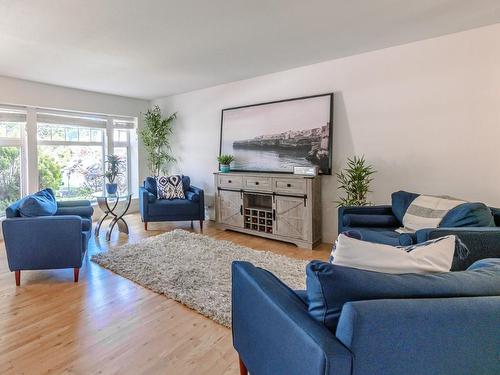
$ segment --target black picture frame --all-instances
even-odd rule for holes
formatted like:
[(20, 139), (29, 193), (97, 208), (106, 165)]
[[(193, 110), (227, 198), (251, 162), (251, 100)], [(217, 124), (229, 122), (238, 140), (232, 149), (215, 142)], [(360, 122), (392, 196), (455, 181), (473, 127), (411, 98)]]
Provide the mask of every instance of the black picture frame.
[[(220, 137), (219, 152), (219, 157), (222, 153), (223, 135), (224, 113), (228, 111), (241, 109), (245, 108), (276, 104), (285, 102), (305, 100), (315, 98), (327, 96), (330, 98), (329, 101), (330, 106), (329, 111), (329, 118), (328, 125), (329, 129), (328, 152), (328, 171), (320, 170), (318, 174), (327, 175), (332, 175), (333, 141), (333, 126), (334, 104), (334, 92), (329, 93), (320, 94), (298, 97), (285, 99), (239, 106), (227, 108), (223, 108), (221, 112)], [(232, 172), (266, 173), (281, 174), (293, 174), (293, 170), (289, 172), (285, 171), (268, 171), (244, 169), (231, 169)]]

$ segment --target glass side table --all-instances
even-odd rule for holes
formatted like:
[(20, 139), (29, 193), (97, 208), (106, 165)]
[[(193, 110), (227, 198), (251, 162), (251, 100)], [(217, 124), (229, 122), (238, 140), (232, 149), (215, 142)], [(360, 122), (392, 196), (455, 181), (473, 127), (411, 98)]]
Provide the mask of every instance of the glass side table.
[[(121, 195), (115, 194), (101, 193), (103, 194), (95, 196), (99, 207), (104, 213), (99, 220), (95, 229), (95, 236), (99, 236), (99, 232), (103, 221), (109, 217), (112, 219), (108, 226), (106, 234), (106, 240), (110, 242), (111, 234), (116, 224), (118, 224), (119, 232), (129, 234), (128, 226), (123, 217), (127, 212), (130, 206), (132, 195), (130, 194), (125, 194)], [(123, 202), (125, 205), (119, 205), (119, 202)]]

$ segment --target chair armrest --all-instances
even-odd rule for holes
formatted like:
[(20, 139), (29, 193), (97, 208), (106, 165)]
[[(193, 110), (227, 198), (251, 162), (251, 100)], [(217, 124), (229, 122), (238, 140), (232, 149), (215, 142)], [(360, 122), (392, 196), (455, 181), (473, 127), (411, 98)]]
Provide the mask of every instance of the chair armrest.
[[(490, 374), (499, 373), (500, 336), (498, 328), (500, 324), (500, 296), (487, 297), (444, 298), (422, 299), (399, 299), (362, 301), (346, 303), (343, 307), (336, 333), (337, 338), (352, 352), (355, 359), (356, 374), (384, 375), (451, 374), (457, 375), (476, 374)], [(418, 357), (418, 366), (414, 361)]]
[(344, 375), (351, 374), (351, 354), (326, 327), (317, 322), (310, 316), (304, 303), (293, 291), (271, 274), (246, 262), (232, 262), (232, 318), (233, 344), (251, 374), (323, 375), (327, 374)]
[(451, 270), (455, 271), (467, 269), (471, 264), (480, 259), (489, 258), (500, 258), (500, 228), (496, 227), (460, 227), (458, 228), (432, 228), (417, 230), (416, 235), (417, 244), (423, 242), (448, 235), (455, 235), (467, 246), (469, 253), (465, 259), (461, 259), (455, 254)]
[(82, 218), (73, 214), (65, 216), (49, 216), (26, 218), (14, 218), (3, 220), (2, 226), (9, 267), (11, 271), (18, 270), (81, 267), (82, 261)]
[(198, 195), (199, 196), (199, 200), (198, 202), (200, 210), (200, 220), (204, 220), (205, 218), (205, 213), (204, 194), (204, 190), (195, 186), (191, 185), (190, 186), (189, 191), (190, 191)]
[[(392, 211), (392, 207), (389, 205), (379, 205), (375, 206), (358, 206), (338, 207), (338, 234), (342, 233), (344, 230), (344, 215), (350, 214), (363, 215), (389, 215), (394, 216)], [(398, 223), (400, 222), (395, 218)]]
[(91, 202), (88, 200), (71, 200), (67, 201), (57, 201), (57, 204), (58, 208), (61, 207), (72, 207), (87, 206), (91, 206)]

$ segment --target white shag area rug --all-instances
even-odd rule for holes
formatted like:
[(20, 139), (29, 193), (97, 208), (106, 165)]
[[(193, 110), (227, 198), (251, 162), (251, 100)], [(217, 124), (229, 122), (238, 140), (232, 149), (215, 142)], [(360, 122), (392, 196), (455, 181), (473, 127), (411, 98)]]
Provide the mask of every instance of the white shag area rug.
[(91, 260), (108, 269), (145, 287), (182, 303), (221, 324), (230, 327), (231, 321), (231, 262), (237, 260), (248, 261), (273, 273), (292, 289), (305, 289), (305, 267), (308, 261), (294, 259), (265, 251), (258, 251), (227, 241), (217, 240), (207, 236), (180, 230), (176, 230), (146, 239), (137, 244), (129, 244), (92, 256)]

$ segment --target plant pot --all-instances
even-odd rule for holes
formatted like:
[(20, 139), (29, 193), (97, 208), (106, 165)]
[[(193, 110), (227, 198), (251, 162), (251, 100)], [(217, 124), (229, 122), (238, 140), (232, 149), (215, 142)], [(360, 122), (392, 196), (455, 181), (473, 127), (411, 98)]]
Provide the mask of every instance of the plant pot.
[(230, 165), (228, 164), (221, 164), (220, 167), (220, 172), (225, 173), (231, 172), (230, 171)]
[(116, 194), (117, 190), (117, 183), (106, 183), (106, 190), (108, 194)]

